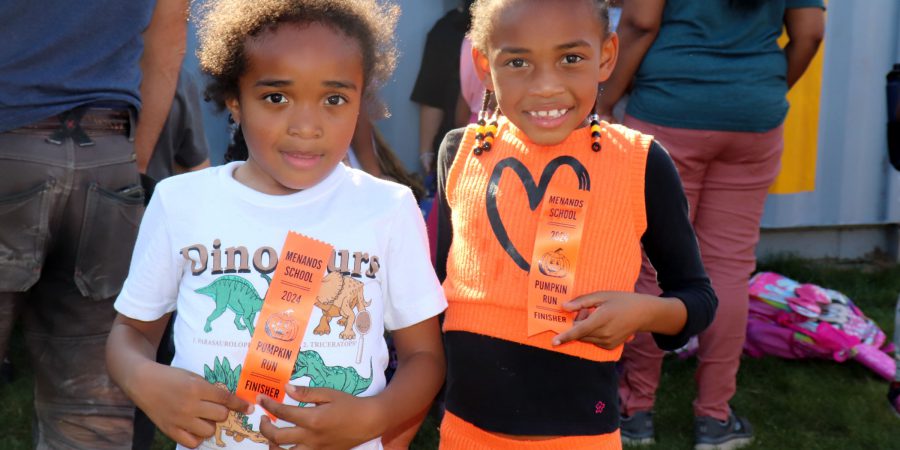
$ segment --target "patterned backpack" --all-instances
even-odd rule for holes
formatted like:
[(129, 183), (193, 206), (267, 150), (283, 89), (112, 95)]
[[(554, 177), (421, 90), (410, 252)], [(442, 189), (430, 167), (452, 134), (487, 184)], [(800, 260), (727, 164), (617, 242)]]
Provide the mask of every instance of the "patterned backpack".
[(896, 368), (892, 355), (895, 346), (887, 339), (884, 332), (842, 293), (812, 284), (802, 284), (776, 273), (762, 272), (751, 277), (749, 289), (750, 297), (749, 314), (744, 352), (753, 357), (771, 355), (787, 359), (800, 359), (811, 358), (830, 359), (840, 362), (853, 359), (887, 380), (893, 380)]

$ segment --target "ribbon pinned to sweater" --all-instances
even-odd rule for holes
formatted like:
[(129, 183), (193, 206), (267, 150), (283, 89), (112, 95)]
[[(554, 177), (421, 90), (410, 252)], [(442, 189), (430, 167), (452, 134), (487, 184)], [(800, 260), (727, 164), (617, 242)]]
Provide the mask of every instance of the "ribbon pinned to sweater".
[(573, 292), (578, 261), (578, 256), (588, 205), (588, 192), (576, 188), (566, 189), (550, 186), (545, 197), (538, 223), (528, 282), (528, 337), (546, 331), (562, 332), (573, 325), (575, 314), (563, 310), (561, 305), (574, 297)]

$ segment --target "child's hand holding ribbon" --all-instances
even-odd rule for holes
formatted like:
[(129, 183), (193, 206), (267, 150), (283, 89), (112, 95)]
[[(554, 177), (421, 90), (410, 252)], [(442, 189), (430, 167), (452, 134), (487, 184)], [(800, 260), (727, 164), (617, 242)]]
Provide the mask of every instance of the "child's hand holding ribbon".
[(149, 361), (146, 367), (142, 369), (144, 382), (139, 382), (143, 389), (132, 393), (135, 402), (159, 428), (163, 433), (181, 445), (191, 448), (196, 448), (205, 440), (215, 434), (216, 423), (225, 421), (232, 411), (248, 414), (252, 412), (253, 406), (222, 387), (207, 382), (203, 377), (183, 369), (166, 366)]
[[(578, 313), (574, 326), (553, 338), (553, 345), (560, 345), (573, 340), (581, 340), (610, 350), (630, 340), (636, 332), (642, 331), (676, 335), (683, 328), (686, 316), (686, 309), (680, 300), (672, 298), (663, 298), (644, 294), (610, 291), (601, 291), (580, 296), (562, 305), (563, 310)], [(595, 308), (588, 314), (584, 314), (591, 308)]]
[(377, 397), (356, 397), (346, 393), (331, 389), (288, 385), (284, 387), (287, 395), (300, 403), (313, 403), (315, 407), (303, 407), (286, 405), (263, 395), (258, 396), (257, 401), (264, 409), (281, 420), (291, 423), (293, 426), (281, 428), (273, 424), (266, 415), (261, 418), (260, 431), (270, 442), (270, 449), (279, 449), (281, 445), (297, 444), (291, 449), (343, 449), (350, 448), (380, 436), (386, 428), (385, 418), (388, 413)]

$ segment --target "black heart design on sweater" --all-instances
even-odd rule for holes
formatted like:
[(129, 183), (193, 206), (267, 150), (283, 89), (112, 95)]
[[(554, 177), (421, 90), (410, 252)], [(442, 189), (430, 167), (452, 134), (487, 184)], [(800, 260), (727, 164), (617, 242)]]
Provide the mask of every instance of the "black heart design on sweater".
[(507, 253), (520, 268), (526, 272), (530, 270), (530, 262), (524, 258), (511, 241), (500, 216), (496, 198), (502, 173), (507, 168), (511, 168), (518, 176), (526, 190), (531, 211), (535, 210), (542, 200), (552, 178), (560, 166), (567, 165), (571, 167), (578, 178), (579, 184), (579, 190), (590, 191), (590, 176), (583, 164), (574, 157), (565, 155), (557, 157), (549, 162), (542, 172), (539, 184), (536, 186), (532, 175), (522, 162), (512, 157), (506, 158), (497, 163), (491, 174), (486, 193), (486, 205), (487, 213), (491, 227), (498, 241)]

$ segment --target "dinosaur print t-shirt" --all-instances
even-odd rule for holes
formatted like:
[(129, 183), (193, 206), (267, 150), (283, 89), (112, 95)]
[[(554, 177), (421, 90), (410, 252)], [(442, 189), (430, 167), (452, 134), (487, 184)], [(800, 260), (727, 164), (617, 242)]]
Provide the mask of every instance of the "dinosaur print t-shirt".
[[(430, 262), (423, 220), (410, 190), (339, 164), (327, 178), (312, 188), (279, 197), (260, 193), (234, 180), (233, 173), (240, 161), (166, 179), (158, 185), (143, 219), (127, 279), (114, 307), (123, 315), (149, 322), (177, 309), (174, 331), (176, 353), (172, 365), (197, 373), (216, 386), (234, 392), (253, 331), (259, 325), (257, 318), (288, 231), (295, 231), (330, 244), (335, 248), (291, 374), (292, 384), (332, 388), (358, 396), (373, 396), (385, 388), (384, 371), (389, 361), (383, 331), (405, 328), (441, 313), (447, 304)], [(249, 417), (232, 412), (200, 448), (268, 449), (266, 441), (258, 431), (262, 407)], [(377, 449), (382, 447), (377, 439), (358, 448)], [(284, 403), (297, 404), (287, 396)]]

